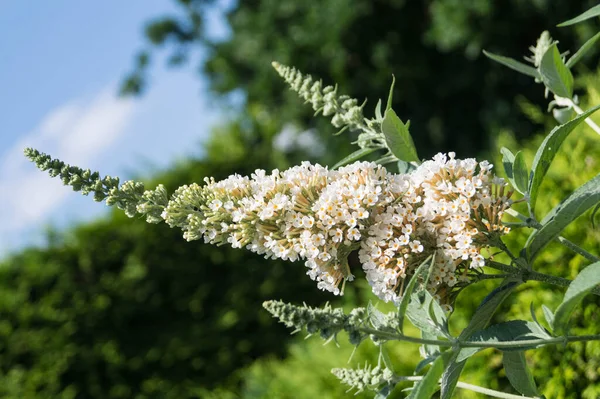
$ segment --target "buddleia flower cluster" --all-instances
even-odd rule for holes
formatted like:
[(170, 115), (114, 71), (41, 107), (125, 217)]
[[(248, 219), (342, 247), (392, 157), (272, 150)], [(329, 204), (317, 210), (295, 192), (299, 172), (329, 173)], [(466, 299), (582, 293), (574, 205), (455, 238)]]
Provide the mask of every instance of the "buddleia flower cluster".
[(169, 199), (163, 186), (145, 192), (142, 183), (129, 181), (120, 186), (114, 178), (100, 178), (99, 174), (66, 165), (34, 150), (28, 150), (27, 154), (37, 165), (85, 194), (93, 192), (97, 200), (105, 199), (108, 205), (116, 205), (132, 217), (136, 212), (145, 215), (148, 222), (156, 223), (163, 220), (172, 227), (181, 228), (188, 241), (203, 239), (206, 243), (244, 248), (269, 258), (305, 262), (308, 276), (317, 282), (318, 288), (340, 295), (346, 282), (354, 279), (355, 270), (350, 270), (348, 255), (355, 250), (374, 293), (383, 300), (396, 302), (401, 298), (404, 286), (424, 260), (432, 256), (434, 263), (425, 286), (442, 304), (450, 305), (454, 288), (468, 285), (473, 271), (486, 265), (481, 251), (495, 242), (499, 236), (509, 231), (501, 222), (503, 213), (510, 205), (511, 193), (503, 180), (492, 175), (490, 163), (455, 159), (454, 154), (439, 154), (408, 174), (392, 174), (380, 165), (368, 162), (357, 162), (335, 170), (306, 162), (284, 171), (275, 170), (268, 174), (262, 169), (249, 176), (233, 175), (220, 182), (208, 177), (203, 185), (194, 184), (181, 186)]
[(447, 156), (439, 153), (433, 160), (425, 162), (410, 174), (390, 174), (380, 165), (361, 161), (333, 171), (307, 162), (282, 172), (275, 169), (270, 175), (260, 169), (249, 177), (235, 175), (218, 182), (208, 178), (204, 186), (194, 184), (177, 189), (161, 216), (170, 226), (182, 228), (186, 240), (204, 239), (206, 243), (244, 248), (267, 257), (293, 261), (304, 260), (310, 277), (317, 282), (319, 288), (339, 295), (343, 290), (343, 283), (355, 277), (347, 262), (349, 253), (358, 249), (359, 258), (374, 293), (385, 301), (399, 301), (405, 283), (428, 256), (435, 255), (435, 262), (427, 288), (444, 303), (448, 303), (453, 287), (470, 282), (470, 270), (480, 268), (486, 263), (481, 250), (490, 245), (493, 237), (509, 232), (501, 223), (502, 214), (510, 205), (510, 194), (503, 180), (493, 176), (489, 162), (477, 163), (474, 159), (456, 160), (452, 152)]

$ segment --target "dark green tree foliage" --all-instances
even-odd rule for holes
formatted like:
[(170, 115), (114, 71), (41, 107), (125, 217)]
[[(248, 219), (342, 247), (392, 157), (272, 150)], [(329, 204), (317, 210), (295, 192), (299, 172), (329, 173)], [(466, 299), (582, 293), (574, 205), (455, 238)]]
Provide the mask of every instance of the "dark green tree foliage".
[[(185, 242), (180, 232), (165, 225), (149, 225), (142, 219), (130, 219), (116, 210), (109, 218), (74, 229), (47, 249), (29, 249), (0, 264), (0, 396), (4, 398), (177, 398), (202, 397), (202, 390), (226, 383), (235, 386), (234, 372), (263, 355), (283, 356), (290, 335), (286, 328), (275, 326), (268, 313), (261, 311), (263, 301), (274, 298), (319, 304), (333, 298), (321, 293), (306, 275), (304, 264), (267, 261), (246, 251), (215, 247), (198, 242)], [(233, 123), (218, 136), (229, 143), (228, 153), (219, 150), (219, 140), (212, 140), (207, 147), (211, 154), (206, 161), (190, 161), (156, 177), (171, 190), (185, 183), (202, 181), (207, 175), (220, 179), (232, 173), (251, 173), (256, 167), (286, 167), (272, 153), (268, 126), (262, 126), (264, 137), (254, 137), (238, 124)], [(210, 162), (213, 157), (223, 161)]]
[[(473, 155), (489, 146), (491, 135), (500, 128), (507, 128), (524, 135), (535, 130), (520, 113), (513, 100), (518, 93), (543, 104), (543, 89), (529, 79), (488, 60), (481, 53), (482, 48), (518, 58), (534, 43), (541, 31), (550, 28), (563, 48), (577, 48), (596, 31), (592, 21), (573, 29), (551, 28), (559, 22), (578, 14), (593, 5), (593, 1), (503, 1), (479, 0), (467, 2), (454, 0), (416, 1), (394, 0), (330, 0), (321, 2), (286, 0), (266, 0), (240, 1), (226, 14), (232, 34), (224, 40), (216, 41), (196, 22), (203, 19), (203, 9), (212, 3), (205, 0), (186, 0), (182, 17), (159, 19), (147, 25), (147, 36), (153, 45), (169, 47), (177, 60), (199, 48), (193, 45), (207, 45), (210, 51), (202, 70), (208, 77), (215, 92), (223, 94), (242, 89), (249, 102), (263, 104), (283, 121), (299, 120), (317, 125), (322, 132), (334, 131), (325, 121), (309, 121), (311, 112), (290, 93), (271, 69), (270, 61), (275, 60), (322, 78), (329, 83), (338, 82), (342, 91), (356, 98), (369, 98), (373, 110), (377, 99), (387, 93), (392, 73), (396, 76), (396, 91), (393, 107), (403, 119), (410, 119), (417, 147), (424, 158), (439, 151), (456, 151), (462, 156)], [(136, 93), (144, 89), (148, 51), (123, 86), (125, 92)]]

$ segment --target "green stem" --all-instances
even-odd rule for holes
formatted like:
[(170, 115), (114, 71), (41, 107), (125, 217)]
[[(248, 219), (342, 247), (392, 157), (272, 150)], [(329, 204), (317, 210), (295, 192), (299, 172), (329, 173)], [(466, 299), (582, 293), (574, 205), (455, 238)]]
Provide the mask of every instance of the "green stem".
[[(600, 134), (600, 127), (595, 123), (589, 117), (585, 119), (585, 123), (590, 127), (597, 133)], [(581, 115), (584, 111), (579, 107), (571, 100), (571, 105), (577, 114)]]
[[(507, 399), (539, 399), (539, 397), (526, 397), (528, 396), (515, 395), (482, 387), (458, 381), (456, 385), (457, 388), (459, 388), (473, 391), (474, 392), (485, 394), (489, 396), (498, 398)], [(393, 379), (396, 383), (409, 381), (410, 382), (416, 382), (420, 381), (425, 377), (421, 376), (398, 376)], [(441, 381), (438, 382), (441, 384)]]
[(465, 348), (485, 348), (508, 349), (526, 349), (532, 347), (551, 345), (564, 344), (572, 342), (576, 342), (595, 341), (600, 340), (600, 335), (592, 335), (570, 336), (555, 337), (546, 339), (538, 339), (511, 341), (490, 342), (464, 341), (455, 340), (451, 341), (432, 339), (426, 339), (406, 336), (402, 334), (376, 330), (376, 329), (365, 327), (360, 327), (359, 331), (377, 336), (377, 337), (389, 340), (395, 340), (421, 344), (428, 345), (434, 345), (442, 347), (453, 347), (458, 349)]
[[(574, 252), (582, 256), (592, 262), (600, 261), (600, 257), (594, 255), (588, 252), (574, 243), (565, 238), (559, 235), (556, 239), (557, 241)], [(534, 228), (539, 230), (543, 226), (534, 219), (521, 214), (515, 210), (509, 209), (506, 212), (512, 216), (517, 218), (525, 223), (529, 227)]]
[[(567, 287), (571, 284), (572, 280), (542, 273), (531, 270), (520, 269), (501, 263), (489, 260), (487, 261), (486, 266), (499, 270), (518, 278), (524, 282), (531, 280), (542, 282), (561, 287)], [(600, 287), (595, 287), (591, 292), (592, 294), (600, 296)]]

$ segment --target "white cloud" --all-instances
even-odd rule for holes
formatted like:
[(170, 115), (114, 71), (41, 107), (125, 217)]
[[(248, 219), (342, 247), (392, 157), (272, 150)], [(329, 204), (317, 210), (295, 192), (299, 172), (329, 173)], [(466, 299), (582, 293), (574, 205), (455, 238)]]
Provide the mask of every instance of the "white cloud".
[(63, 186), (59, 179), (53, 179), (36, 169), (23, 155), (23, 148), (33, 147), (69, 163), (86, 167), (93, 167), (94, 161), (108, 152), (115, 143), (127, 130), (136, 110), (133, 100), (118, 99), (114, 95), (115, 89), (111, 86), (88, 101), (80, 100), (69, 102), (47, 113), (34, 130), (24, 136), (3, 154), (0, 167), (0, 236), (5, 237), (16, 234), (38, 224), (46, 223), (49, 214), (68, 199), (72, 192)]

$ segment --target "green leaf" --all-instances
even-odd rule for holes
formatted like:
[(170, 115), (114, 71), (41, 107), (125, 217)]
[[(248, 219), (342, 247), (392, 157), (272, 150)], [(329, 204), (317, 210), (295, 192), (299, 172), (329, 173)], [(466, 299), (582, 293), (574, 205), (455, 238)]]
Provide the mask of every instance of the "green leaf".
[(586, 111), (572, 120), (559, 126), (555, 127), (545, 139), (538, 149), (534, 158), (532, 168), (533, 172), (531, 177), (529, 186), (530, 200), (530, 205), (533, 212), (539, 188), (554, 158), (560, 147), (569, 134), (582, 122), (589, 116), (599, 109), (600, 105)]
[(413, 164), (400, 160), (398, 160), (397, 165), (398, 169), (398, 173), (403, 174), (409, 173), (416, 169), (416, 168)]
[(592, 211), (590, 216), (590, 220), (592, 227), (593, 228), (595, 229), (596, 228), (595, 223), (595, 216), (600, 209), (600, 203), (596, 205)]
[(375, 116), (377, 121), (382, 121), (383, 119), (381, 108), (382, 104), (381, 99), (379, 99), (376, 105), (375, 110)]
[(375, 151), (377, 149), (373, 148), (363, 148), (358, 150), (347, 156), (334, 165), (332, 169), (336, 169), (347, 164), (354, 162), (363, 157)]
[(414, 374), (418, 374), (419, 373), (429, 364), (433, 362), (439, 357), (440, 354), (441, 353), (437, 352), (419, 362), (415, 368)]
[(392, 109), (388, 109), (385, 113), (381, 128), (385, 138), (389, 150), (399, 159), (408, 162), (418, 162), (419, 160), (413, 140), (408, 130), (408, 123), (405, 125), (398, 117)]
[(573, 77), (570, 71), (566, 66), (561, 56), (556, 43), (553, 43), (546, 51), (542, 57), (539, 68), (540, 75), (545, 86), (556, 95), (561, 97), (568, 98), (572, 98), (573, 82)]
[(393, 390), (394, 386), (390, 384), (388, 384), (384, 386), (379, 390), (374, 398), (375, 399), (386, 399), (390, 394)]
[(521, 73), (541, 80), (541, 77), (539, 73), (535, 68), (515, 60), (511, 58), (494, 54), (483, 49), (483, 53), (489, 58), (514, 70)]
[(419, 266), (409, 281), (402, 295), (400, 302), (398, 306), (398, 318), (399, 332), (402, 333), (403, 331), (403, 325), (404, 319), (411, 297), (411, 296), (415, 289), (416, 283), (420, 276), (424, 274), (428, 270), (432, 268), (433, 262), (433, 258), (430, 254)]
[(575, 24), (600, 15), (600, 5), (597, 5), (588, 10), (576, 17), (572, 19), (566, 21), (557, 25), (559, 27), (563, 27)]
[(566, 334), (567, 329), (570, 316), (582, 300), (596, 285), (600, 284), (600, 262), (595, 262), (582, 270), (569, 286), (562, 302), (557, 309), (554, 315), (554, 319), (553, 328), (556, 335), (560, 336)]
[(528, 185), (529, 175), (523, 152), (519, 151), (516, 155), (514, 160), (513, 167), (515, 188), (522, 194), (526, 193), (528, 189)]
[(554, 328), (552, 327), (554, 324), (554, 314), (547, 306), (543, 305), (542, 304), (542, 308), (545, 319), (547, 323), (550, 328)]
[(578, 51), (571, 57), (567, 60), (566, 65), (568, 68), (572, 68), (589, 50), (593, 48), (595, 43), (600, 37), (600, 32), (585, 42)]
[(374, 329), (381, 331), (395, 331), (389, 325), (388, 318), (380, 311), (369, 302), (367, 310), (368, 318), (370, 322)]
[[(533, 322), (529, 322), (522, 320), (513, 320), (507, 322), (496, 324), (474, 333), (468, 340), (470, 342), (478, 342), (491, 343), (537, 339), (546, 339), (551, 337), (546, 331), (537, 324)], [(457, 358), (458, 362), (465, 360), (471, 356), (485, 348), (468, 347), (461, 350)], [(537, 346), (527, 346), (522, 348), (506, 350), (505, 351), (517, 350), (517, 351), (535, 348)]]
[[(411, 295), (411, 299), (406, 310), (406, 317), (410, 320), (413, 325), (423, 331), (435, 336), (446, 336), (443, 326), (446, 321), (446, 317), (444, 312), (438, 303), (428, 291), (422, 290)], [(430, 314), (430, 309), (434, 310)]]
[[(475, 312), (469, 323), (459, 336), (459, 340), (465, 340), (472, 335), (475, 331), (483, 329), (489, 322), (491, 318), (500, 305), (512, 292), (519, 283), (505, 279), (502, 284), (486, 296)], [(441, 399), (450, 399), (453, 393), (461, 373), (467, 360), (457, 361), (460, 352), (455, 352), (449, 360), (446, 368), (442, 376), (441, 391)]]
[(386, 107), (386, 114), (388, 110), (391, 110), (393, 101), (393, 91), (395, 83), (395, 77), (396, 76), (392, 75), (392, 84), (391, 84), (388, 96)]
[(500, 305), (512, 292), (518, 283), (514, 281), (505, 280), (502, 284), (491, 292), (482, 302), (475, 312), (469, 323), (459, 336), (459, 339), (464, 340), (470, 337), (473, 333), (486, 327), (495, 312)]
[(438, 383), (440, 377), (444, 371), (447, 362), (450, 356), (450, 352), (445, 352), (436, 359), (432, 364), (430, 368), (421, 381), (419, 381), (406, 399), (430, 399), (439, 388)]
[(593, 207), (600, 202), (600, 173), (577, 189), (569, 196), (548, 213), (541, 222), (542, 227), (532, 232), (526, 244), (526, 250), (530, 262), (532, 262), (542, 249), (550, 242), (559, 236), (565, 227), (589, 209)]
[(516, 184), (514, 180), (514, 174), (513, 165), (515, 157), (513, 153), (508, 149), (503, 146), (500, 150), (503, 156), (502, 161), (503, 166), (508, 179), (512, 186), (516, 188)]
[(539, 394), (533, 377), (527, 365), (524, 353), (523, 351), (518, 351), (514, 352), (503, 352), (503, 363), (507, 378), (511, 384), (517, 391), (523, 395), (532, 396), (538, 396)]
[(455, 388), (461, 373), (466, 363), (466, 360), (459, 362), (455, 361), (459, 353), (454, 352), (448, 361), (446, 368), (442, 374), (440, 399), (451, 399)]

